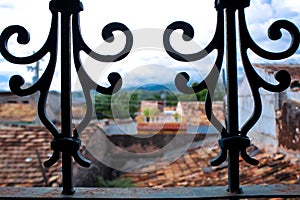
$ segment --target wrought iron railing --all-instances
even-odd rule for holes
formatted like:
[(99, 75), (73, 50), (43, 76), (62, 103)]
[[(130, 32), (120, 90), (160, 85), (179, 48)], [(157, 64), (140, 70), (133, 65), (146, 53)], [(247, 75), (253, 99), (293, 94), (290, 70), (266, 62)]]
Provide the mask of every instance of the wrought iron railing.
[[(163, 41), (166, 52), (177, 61), (190, 62), (202, 59), (209, 55), (213, 50), (217, 50), (217, 56), (212, 70), (201, 83), (188, 87), (189, 76), (186, 72), (178, 74), (175, 81), (176, 86), (181, 92), (189, 94), (198, 92), (207, 87), (208, 91), (206, 99), (206, 114), (210, 121), (219, 131), (222, 137), (219, 141), (220, 149), (219, 155), (211, 161), (211, 165), (219, 165), (228, 158), (228, 192), (237, 194), (241, 192), (239, 178), (239, 155), (250, 164), (257, 165), (258, 161), (247, 155), (246, 149), (251, 143), (246, 133), (253, 127), (260, 117), (262, 110), (262, 104), (259, 89), (263, 88), (269, 91), (278, 92), (285, 90), (290, 85), (290, 74), (285, 71), (280, 71), (275, 75), (278, 85), (272, 85), (261, 78), (256, 72), (251, 64), (246, 51), (251, 50), (257, 55), (270, 60), (277, 60), (286, 58), (294, 54), (298, 48), (300, 39), (299, 31), (295, 25), (285, 19), (274, 22), (269, 29), (269, 39), (276, 40), (281, 38), (281, 29), (288, 31), (292, 38), (290, 45), (285, 51), (276, 53), (266, 51), (258, 46), (250, 36), (245, 19), (244, 9), (250, 5), (250, 0), (215, 0), (215, 6), (217, 13), (217, 24), (215, 34), (212, 40), (202, 51), (191, 54), (183, 54), (176, 51), (171, 45), (170, 38), (173, 31), (177, 29), (183, 29), (183, 38), (186, 42), (194, 37), (194, 31), (191, 25), (181, 21), (175, 22), (168, 26), (164, 32)], [(52, 157), (43, 164), (47, 167), (53, 166), (62, 156), (62, 165), (63, 187), (62, 194), (70, 195), (75, 193), (72, 178), (72, 157), (80, 166), (89, 167), (90, 162), (81, 156), (79, 150), (81, 143), (79, 134), (89, 123), (92, 117), (93, 109), (90, 91), (95, 90), (103, 94), (112, 94), (120, 89), (122, 85), (121, 76), (117, 73), (111, 73), (108, 77), (111, 86), (104, 87), (95, 83), (81, 66), (81, 58), (79, 52), (83, 51), (96, 60), (103, 62), (116, 62), (124, 58), (129, 54), (132, 47), (134, 38), (130, 30), (124, 25), (120, 23), (112, 23), (105, 26), (102, 32), (103, 39), (110, 43), (113, 39), (113, 32), (117, 30), (122, 31), (126, 37), (126, 43), (124, 49), (116, 55), (101, 55), (88, 47), (81, 36), (79, 18), (79, 14), (83, 9), (82, 3), (78, 0), (50, 0), (50, 10), (52, 14), (52, 20), (48, 38), (42, 48), (29, 57), (16, 57), (9, 52), (7, 44), (10, 37), (16, 33), (18, 43), (26, 45), (29, 41), (29, 34), (24, 27), (16, 25), (10, 26), (3, 31), (0, 38), (0, 50), (3, 57), (11, 63), (20, 64), (30, 64), (38, 61), (43, 58), (46, 54), (50, 53), (50, 58), (47, 68), (39, 80), (28, 88), (23, 89), (24, 79), (18, 75), (13, 76), (9, 82), (11, 91), (17, 95), (24, 96), (40, 92), (38, 103), (38, 112), (40, 119), (52, 134), (54, 139), (51, 143)], [(250, 85), (255, 105), (252, 114), (243, 126), (239, 126), (237, 66), (237, 48), (236, 43), (237, 31), (240, 35), (240, 51), (244, 69)], [(49, 120), (45, 109), (47, 97), (56, 66), (59, 36), (58, 32), (59, 24), (61, 31), (61, 99), (61, 105), (62, 121), (60, 130)], [(87, 102), (87, 111), (84, 118), (74, 131), (72, 129), (71, 96), (71, 54), (73, 54), (75, 66)], [(212, 110), (212, 100), (223, 62), (225, 49), (226, 50), (227, 102), (227, 121), (225, 127), (218, 121)], [(236, 26), (236, 11), (238, 15), (238, 30)]]

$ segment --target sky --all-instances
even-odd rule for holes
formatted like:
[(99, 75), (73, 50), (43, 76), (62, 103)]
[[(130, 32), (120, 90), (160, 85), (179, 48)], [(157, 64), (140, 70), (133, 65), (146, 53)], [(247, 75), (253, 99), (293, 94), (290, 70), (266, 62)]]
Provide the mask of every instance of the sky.
[[(124, 86), (141, 86), (147, 83), (156, 83), (173, 82), (177, 72), (187, 71), (194, 81), (200, 81), (210, 70), (216, 54), (212, 52), (206, 59), (191, 63), (182, 63), (171, 58), (165, 53), (162, 43), (162, 33), (168, 25), (175, 21), (184, 21), (190, 23), (195, 31), (195, 36), (192, 42), (186, 43), (180, 41), (180, 33), (174, 36), (174, 41), (178, 35), (179, 47), (188, 47), (181, 51), (196, 51), (206, 46), (211, 40), (215, 32), (216, 20), (216, 12), (214, 8), (214, 0), (189, 0), (185, 1), (173, 0), (154, 0), (150, 1), (136, 0), (112, 0), (108, 1), (92, 0), (81, 0), (85, 9), (80, 14), (81, 32), (84, 40), (89, 47), (99, 53), (107, 54), (107, 49), (112, 49), (117, 52), (119, 46), (124, 45), (124, 36), (120, 33), (113, 44), (106, 44), (101, 37), (102, 28), (112, 22), (120, 22), (126, 25), (132, 32), (134, 36), (134, 45), (130, 54), (120, 62), (114, 63), (100, 63), (90, 59), (87, 55), (82, 54), (82, 59), (85, 68), (93, 80), (102, 85), (107, 85), (106, 77), (110, 72), (118, 71), (123, 78)], [(0, 0), (0, 32), (10, 25), (21, 25), (29, 31), (31, 40), (27, 45), (19, 45), (14, 35), (9, 41), (9, 48), (12, 53), (17, 56), (29, 55), (41, 48), (47, 38), (50, 26), (51, 16), (49, 9), (49, 0)], [(282, 51), (288, 47), (290, 40), (289, 35), (284, 32), (281, 41), (271, 41), (267, 36), (268, 27), (275, 21), (281, 19), (287, 19), (300, 28), (300, 0), (251, 0), (251, 6), (245, 9), (246, 19), (250, 33), (256, 43), (265, 49), (271, 51)], [(27, 70), (28, 65), (20, 66), (8, 63), (0, 54), (0, 84), (1, 90), (8, 90), (8, 78), (15, 74), (22, 75), (27, 82), (31, 82), (35, 72)], [(279, 61), (266, 61), (249, 51), (249, 57), (252, 63), (300, 63), (300, 49), (296, 54), (287, 59)], [(51, 86), (53, 90), (60, 90), (60, 72), (58, 59), (57, 69)], [(42, 74), (50, 57), (46, 56), (40, 63)], [(75, 90), (78, 86), (78, 82), (74, 69), (71, 76)], [(240, 58), (238, 58), (238, 66), (242, 67)], [(28, 66), (36, 66), (34, 62)]]

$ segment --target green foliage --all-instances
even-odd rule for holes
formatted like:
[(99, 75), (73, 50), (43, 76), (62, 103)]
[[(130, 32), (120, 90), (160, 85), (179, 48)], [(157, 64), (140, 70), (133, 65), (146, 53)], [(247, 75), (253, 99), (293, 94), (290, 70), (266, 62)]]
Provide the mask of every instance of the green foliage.
[(167, 92), (166, 95), (166, 105), (169, 106), (177, 106), (178, 100), (178, 96), (173, 93), (169, 92)]
[(173, 115), (173, 117), (177, 120), (179, 117), (180, 116), (178, 112), (175, 112)]
[(200, 92), (196, 93), (196, 94), (198, 101), (205, 101), (207, 93), (208, 90), (206, 89), (201, 90)]
[(97, 116), (98, 119), (109, 118), (125, 119), (130, 118), (128, 117), (134, 118), (135, 113), (137, 112), (140, 106), (140, 102), (138, 98), (138, 93), (126, 91), (122, 91), (114, 95), (109, 95), (97, 94), (95, 98), (95, 108)]
[(121, 119), (125, 119), (129, 117), (130, 117), (129, 110), (129, 103), (130, 94), (129, 94), (126, 92), (121, 92), (123, 93), (118, 93), (114, 95), (113, 94), (112, 101), (112, 105), (111, 105), (113, 113), (112, 113), (114, 118)]
[(95, 108), (96, 114), (98, 119), (111, 118), (112, 118), (111, 105), (111, 96), (109, 95), (97, 94), (95, 97)]
[[(109, 95), (97, 94), (95, 97), (95, 108), (98, 119), (111, 118), (117, 118), (122, 119), (130, 117), (134, 118), (136, 113), (139, 111), (141, 104), (141, 100), (147, 100), (162, 101), (161, 95), (163, 91), (165, 94), (165, 100), (166, 106), (176, 106), (179, 101), (205, 101), (207, 93), (207, 88), (195, 94), (189, 94), (175, 93), (169, 90), (159, 91), (133, 90), (135, 91), (125, 90), (121, 91), (114, 95), (113, 96)], [(216, 101), (222, 101), (224, 96), (224, 89), (222, 84), (218, 83), (215, 90), (213, 100)], [(112, 109), (114, 112), (113, 114)]]
[(149, 94), (147, 98), (144, 99), (147, 100), (152, 101), (156, 101), (161, 100), (160, 93), (156, 92), (158, 93), (152, 92), (152, 93), (150, 96)]
[(150, 108), (146, 108), (146, 110), (145, 108), (143, 112), (144, 116), (150, 117), (148, 116), (151, 116), (151, 109)]
[(136, 184), (132, 183), (132, 180), (127, 178), (128, 179), (124, 178), (118, 178), (111, 180), (106, 180), (102, 177), (100, 177), (102, 176), (98, 177), (96, 184), (99, 187), (115, 187), (126, 188), (135, 187), (135, 185)]
[(134, 92), (132, 94), (131, 92), (129, 103), (129, 111), (131, 118), (134, 118), (136, 113), (137, 113), (140, 107), (140, 102), (138, 93)]
[(207, 89), (204, 89), (199, 92), (195, 94), (182, 94), (178, 96), (179, 101), (205, 101), (207, 92)]
[(159, 109), (147, 108), (145, 110), (144, 108), (143, 114), (148, 117), (150, 116), (154, 116), (158, 114), (159, 114), (160, 110), (159, 112)]

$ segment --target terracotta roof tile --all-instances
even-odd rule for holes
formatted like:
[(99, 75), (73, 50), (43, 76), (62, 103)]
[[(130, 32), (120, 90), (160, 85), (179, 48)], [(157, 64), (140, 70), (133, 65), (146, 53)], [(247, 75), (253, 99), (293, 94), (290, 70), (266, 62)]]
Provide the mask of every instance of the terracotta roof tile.
[[(5, 124), (14, 123), (28, 123), (33, 124), (36, 119), (37, 111), (34, 98), (35, 99), (34, 95), (24, 97), (20, 97), (13, 94), (9, 92), (0, 92), (0, 122)], [(83, 105), (83, 103), (74, 103), (73, 101), (72, 108), (72, 116), (74, 120), (81, 120), (85, 115), (86, 109)], [(48, 102), (46, 106), (48, 117), (54, 120), (59, 123), (60, 121), (60, 112), (55, 109), (51, 108), (50, 104)], [(60, 97), (55, 94), (47, 98), (55, 99)]]
[[(48, 159), (52, 151), (50, 148), (50, 142), (52, 138), (51, 134), (43, 127), (2, 127), (0, 133), (0, 161), (0, 186), (45, 186), (45, 183), (43, 179), (41, 167), (39, 164), (37, 154), (39, 154), (42, 162)], [(54, 184), (58, 185), (61, 183), (58, 177), (60, 177), (60, 164), (58, 163), (50, 168), (44, 168), (48, 181), (48, 185), (50, 186)]]
[[(125, 173), (120, 176), (123, 177), (134, 177), (134, 183), (136, 183), (138, 187), (155, 187), (157, 188), (175, 186), (221, 186), (227, 185), (227, 162), (221, 166), (215, 167), (210, 166), (209, 161), (217, 155), (218, 151), (216, 148), (204, 149), (201, 148), (188, 151), (176, 161), (163, 168), (157, 169), (153, 164), (142, 171), (148, 171), (142, 174), (131, 172), (133, 173)], [(300, 183), (300, 167), (298, 164), (294, 164), (289, 161), (284, 154), (278, 153), (271, 155), (258, 149), (254, 145), (248, 148), (249, 154), (255, 154), (254, 158), (259, 159), (260, 163), (258, 166), (253, 166), (244, 162), (241, 162), (240, 171), (240, 180), (242, 185), (253, 184), (296, 184)]]
[(25, 103), (27, 104), (21, 103), (1, 103), (0, 106), (0, 117), (1, 121), (15, 121), (26, 122), (30, 122), (34, 121), (36, 115), (36, 111), (34, 107), (34, 104), (30, 103)]

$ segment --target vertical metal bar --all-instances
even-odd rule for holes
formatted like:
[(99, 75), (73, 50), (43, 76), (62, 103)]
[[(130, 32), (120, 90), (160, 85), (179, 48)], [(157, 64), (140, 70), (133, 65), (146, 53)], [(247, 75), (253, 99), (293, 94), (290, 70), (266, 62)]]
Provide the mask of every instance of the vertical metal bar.
[[(236, 26), (235, 13), (236, 9), (230, 8), (225, 8), (226, 18), (226, 51), (227, 59), (226, 59), (228, 91), (227, 95), (228, 111), (228, 116), (227, 129), (231, 137), (232, 136), (238, 135), (239, 126), (238, 117), (239, 117), (238, 112), (238, 102), (237, 67), (237, 61), (236, 30)], [(239, 151), (231, 148), (228, 152), (228, 191), (232, 193), (240, 193), (239, 180)]]
[[(72, 106), (71, 97), (71, 20), (70, 22), (71, 13), (67, 12), (62, 12), (61, 15), (61, 114), (61, 120), (62, 138), (72, 138), (72, 117), (71, 104)], [(73, 187), (72, 162), (72, 157), (69, 152), (62, 152), (62, 175), (63, 175), (62, 179), (63, 189), (62, 194), (70, 195), (74, 193), (75, 191)]]

